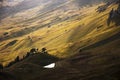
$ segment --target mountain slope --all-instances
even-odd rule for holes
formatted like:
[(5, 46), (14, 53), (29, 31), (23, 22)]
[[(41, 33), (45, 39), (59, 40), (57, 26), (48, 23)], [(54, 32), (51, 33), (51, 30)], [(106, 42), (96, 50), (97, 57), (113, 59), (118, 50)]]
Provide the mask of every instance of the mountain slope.
[[(1, 19), (0, 32), (0, 64), (7, 65), (12, 61), (18, 56), (24, 59), (14, 64), (9, 67), (4, 68), (3, 72), (1, 72), (2, 76), (0, 75), (1, 80), (10, 79), (14, 80), (18, 79), (23, 80), (76, 80), (118, 80), (120, 79), (119, 75), (120, 71), (119, 66), (120, 68), (120, 43), (119, 45), (120, 39), (120, 25), (116, 25), (120, 18), (116, 18), (117, 22), (116, 21), (111, 22), (109, 26), (107, 25), (107, 21), (110, 14), (109, 14), (112, 9), (116, 9), (118, 6), (118, 4), (113, 4), (109, 5), (105, 11), (101, 12), (97, 12), (96, 9), (100, 6), (106, 3), (101, 3), (97, 0), (91, 0), (90, 2), (87, 0), (72, 0), (68, 2), (67, 0), (56, 1), (52, 3), (52, 1), (48, 1), (48, 3), (45, 2), (48, 0), (41, 0), (41, 3), (38, 4), (39, 0), (35, 0), (34, 5), (29, 5), (34, 1), (29, 0), (25, 0), (14, 6), (7, 8), (5, 9), (10, 9), (14, 11), (13, 7), (16, 9), (20, 9), (14, 12), (10, 11), (10, 16), (9, 14)], [(39, 48), (38, 53), (25, 58), (25, 55), (29, 52), (31, 48)], [(52, 69), (48, 69), (42, 68), (46, 65), (51, 63), (56, 63), (56, 67)], [(39, 53), (44, 46), (47, 50), (48, 54)], [(82, 6), (79, 1), (83, 2), (85, 6)], [(93, 5), (91, 6), (85, 5), (89, 3)], [(27, 3), (28, 6), (24, 7)], [(93, 4), (91, 3), (96, 2)], [(43, 3), (43, 5), (40, 4)]]
[[(42, 65), (38, 63), (42, 61), (44, 62), (44, 59), (46, 59), (45, 61), (46, 63), (47, 58), (42, 59), (41, 58), (41, 54), (37, 54), (27, 59), (15, 64), (9, 68), (5, 69), (5, 71), (23, 80), (54, 80), (58, 79), (59, 80), (112, 80), (119, 80), (120, 78), (119, 79), (120, 68), (119, 70), (120, 65), (119, 60), (120, 62), (120, 53), (119, 55), (120, 49), (119, 43), (120, 41), (120, 27), (115, 25), (116, 23), (117, 22), (112, 22), (109, 27), (108, 25), (107, 27), (107, 20), (109, 16), (109, 12), (110, 12), (112, 8), (116, 9), (118, 5), (114, 4), (112, 4), (103, 12), (99, 13), (95, 11), (98, 6), (99, 5), (95, 5), (91, 7), (85, 7), (84, 9), (80, 10), (75, 10), (71, 9), (67, 11), (63, 14), (62, 9), (59, 9), (51, 12), (44, 15), (43, 21), (42, 23), (42, 19), (39, 23), (39, 18), (40, 20), (42, 16), (36, 15), (40, 17), (34, 17), (25, 22), (24, 23), (24, 24), (32, 22), (34, 22), (30, 24), (34, 25), (37, 24), (38, 26), (34, 26), (36, 27), (40, 27), (38, 23), (45, 24), (44, 27), (35, 30), (30, 34), (23, 35), (19, 37), (15, 37), (15, 38), (4, 41), (1, 44), (1, 48), (5, 47), (6, 44), (11, 43), (11, 41), (18, 40), (17, 42), (8, 46), (7, 46), (5, 50), (1, 50), (1, 52), (5, 52), (5, 53), (0, 56), (4, 56), (2, 60), (4, 65), (8, 63), (17, 55), (23, 55), (33, 47), (41, 48), (46, 47), (48, 50), (48, 52), (52, 57), (53, 55), (60, 58), (65, 58), (64, 60), (60, 60), (56, 62), (56, 67), (53, 69), (44, 69)], [(12, 51), (16, 54), (8, 54), (5, 56), (6, 50), (14, 50)], [(51, 15), (51, 14), (60, 12), (58, 11), (62, 12), (56, 15)], [(59, 18), (55, 17), (59, 15)], [(67, 16), (67, 18), (63, 17)], [(20, 24), (22, 23), (18, 23), (16, 24)], [(16, 52), (17, 50), (18, 54)], [(31, 27), (30, 25), (29, 28)]]

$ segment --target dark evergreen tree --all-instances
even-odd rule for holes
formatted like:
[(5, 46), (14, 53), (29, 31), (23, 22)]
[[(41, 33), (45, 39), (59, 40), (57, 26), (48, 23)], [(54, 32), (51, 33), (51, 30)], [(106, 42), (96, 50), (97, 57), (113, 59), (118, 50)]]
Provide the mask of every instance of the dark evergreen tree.
[(26, 57), (25, 55), (26, 58), (30, 56), (30, 52), (27, 52)]
[(46, 53), (47, 55), (47, 49), (46, 48), (42, 48), (42, 53)]
[(4, 65), (0, 64), (0, 71), (2, 72), (4, 67), (2, 66)]
[(15, 60), (15, 64), (17, 62), (19, 62), (20, 58), (19, 60), (19, 56), (17, 56)]
[(30, 51), (30, 54), (33, 54), (38, 53), (38, 49), (34, 48), (33, 47)]

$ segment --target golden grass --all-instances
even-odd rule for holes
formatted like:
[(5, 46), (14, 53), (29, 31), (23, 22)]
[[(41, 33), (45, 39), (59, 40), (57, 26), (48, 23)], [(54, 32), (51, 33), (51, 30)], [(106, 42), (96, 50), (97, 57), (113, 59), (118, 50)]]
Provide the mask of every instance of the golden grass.
[[(13, 38), (2, 42), (0, 42), (0, 49), (1, 49), (7, 44), (11, 41), (17, 39), (18, 41), (16, 44), (5, 49), (0, 51), (0, 63), (2, 63), (5, 65), (9, 63), (11, 61), (18, 55), (22, 56), (26, 54), (30, 49), (34, 47), (37, 48), (41, 49), (41, 48), (45, 47), (48, 49), (49, 53), (58, 57), (67, 57), (72, 55), (78, 51), (80, 49), (78, 48), (83, 48), (90, 45), (107, 38), (114, 34), (118, 33), (120, 28), (115, 27), (109, 28), (106, 23), (108, 16), (108, 12), (112, 9), (110, 8), (115, 7), (116, 9), (116, 5), (112, 5), (114, 6), (108, 8), (107, 11), (106, 11), (102, 13), (97, 13), (95, 10), (97, 6), (95, 4), (95, 6), (88, 8), (86, 8), (81, 11), (74, 13), (77, 14), (82, 12), (83, 15), (81, 16), (75, 17), (71, 19), (71, 17), (69, 20), (63, 21), (59, 23), (51, 25), (51, 26), (49, 29), (47, 26), (39, 29), (35, 31), (25, 35), (18, 37)], [(52, 19), (53, 18), (57, 16), (55, 15), (50, 15), (48, 16), (45, 17), (46, 21), (42, 23), (38, 23), (43, 20), (38, 18), (34, 19), (34, 16), (32, 20), (33, 21), (35, 22), (31, 23), (30, 24), (32, 24), (25, 27), (29, 27), (28, 28), (33, 26), (36, 27), (38, 27), (34, 25), (39, 25), (51, 22)], [(30, 23), (26, 23), (27, 21), (24, 23), (17, 23), (16, 27), (8, 30), (3, 29), (3, 27), (0, 31), (2, 34), (2, 30), (5, 32), (15, 31), (16, 32), (23, 28), (23, 26), (19, 27), (17, 27), (17, 26), (25, 24), (29, 24)], [(13, 24), (11, 23), (3, 26), (13, 26)], [(28, 38), (30, 35), (33, 41), (32, 43)], [(82, 16), (82, 19), (81, 20), (77, 20), (77, 18), (81, 18)], [(100, 26), (103, 26), (98, 29), (96, 28)], [(21, 14), (29, 14), (25, 12)], [(64, 16), (67, 16), (68, 14), (64, 14)], [(16, 16), (15, 21), (17, 18)], [(69, 12), (70, 16), (71, 14)], [(47, 19), (50, 18), (52, 18), (51, 19)], [(114, 25), (113, 23), (112, 25)], [(19, 14), (20, 16), (20, 13)]]

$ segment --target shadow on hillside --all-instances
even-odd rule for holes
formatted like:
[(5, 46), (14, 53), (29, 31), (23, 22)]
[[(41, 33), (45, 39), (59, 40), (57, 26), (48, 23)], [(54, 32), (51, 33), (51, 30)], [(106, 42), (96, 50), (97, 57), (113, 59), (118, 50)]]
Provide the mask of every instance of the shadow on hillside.
[(17, 80), (14, 76), (8, 73), (4, 72), (0, 72), (0, 80)]
[(118, 39), (120, 39), (120, 33), (118, 33), (108, 38), (103, 40), (91, 45), (86, 47), (83, 49), (81, 50), (86, 50), (98, 47), (102, 46), (109, 43)]
[[(67, 43), (68, 42), (71, 42), (77, 40), (75, 39), (79, 39), (90, 33), (92, 30), (96, 28), (97, 27), (93, 27), (97, 25), (97, 23), (96, 25), (97, 21), (93, 21), (95, 22), (91, 21), (88, 25), (83, 24), (79, 25), (75, 28), (74, 29), (72, 33), (68, 39)], [(89, 27), (90, 26), (92, 27)]]
[[(70, 42), (74, 41), (74, 38), (76, 37), (76, 33), (77, 34), (81, 31), (79, 31), (81, 28), (82, 27), (85, 25), (79, 25), (78, 27), (74, 29), (72, 33), (68, 39), (68, 42)], [(79, 37), (80, 37), (84, 36), (84, 32), (83, 34), (79, 35)]]
[(53, 63), (57, 62), (57, 61), (60, 59), (56, 57), (49, 54), (50, 53), (41, 54), (43, 53), (39, 53), (37, 54), (36, 54), (27, 58), (26, 58), (25, 62), (27, 62), (35, 64), (42, 66), (45, 66), (50, 64)]
[(7, 68), (12, 67), (12, 66), (17, 64), (18, 66), (20, 62), (20, 64), (23, 63), (28, 63), (35, 64), (41, 66), (45, 66), (50, 64), (53, 63), (57, 62), (59, 59), (59, 58), (49, 54), (46, 49), (47, 48), (42, 48), (42, 51), (40, 52), (39, 53), (38, 49), (34, 48), (32, 48), (29, 53), (28, 51), (27, 54), (22, 57), (24, 58), (20, 59), (18, 55), (15, 59), (16, 60), (11, 61), (5, 68)]
[[(47, 69), (43, 67), (46, 66), (52, 63), (55, 63), (61, 59), (58, 58), (49, 54), (45, 49), (45, 48), (42, 49), (43, 51), (38, 51), (38, 48), (37, 51), (36, 50), (35, 48), (32, 48), (29, 53), (29, 52), (23, 57), (23, 59), (19, 59), (19, 57), (18, 57), (14, 61), (10, 63), (11, 64), (5, 67), (5, 68), (3, 68), (3, 70), (1, 70), (2, 72), (9, 72), (10, 74), (14, 75), (17, 79), (19, 78), (20, 80), (29, 80), (30, 79), (40, 75), (40, 74), (43, 74), (41, 72)], [(9, 79), (9, 75), (7, 79), (6, 78), (4, 79), (4, 75), (1, 75), (1, 77), (0, 80), (7, 80), (8, 79), (11, 80), (11, 76), (10, 79)], [(15, 79), (12, 79), (12, 80), (15, 80)], [(6, 76), (6, 74), (5, 75)], [(43, 49), (44, 49), (44, 50)], [(25, 78), (26, 77), (26, 78)]]
[(98, 25), (97, 22), (98, 20), (94, 21), (89, 22), (89, 24), (87, 25), (83, 24), (78, 26), (75, 28), (74, 29), (70, 36), (69, 37), (67, 41), (67, 43), (73, 43), (73, 45), (70, 45), (67, 50), (66, 52), (67, 52), (72, 50), (72, 53), (74, 49), (74, 52), (76, 52), (81, 48), (82, 48), (87, 45), (88, 42), (88, 44), (93, 40), (90, 38), (88, 38), (84, 40), (80, 40), (95, 29), (97, 29), (97, 30), (102, 28), (103, 26), (102, 25)]
[(104, 54), (95, 54), (93, 55), (89, 53), (82, 53), (84, 54), (79, 53), (78, 54), (69, 58), (69, 59), (58, 62), (61, 66), (57, 66), (57, 68), (51, 70), (47, 69), (41, 74), (37, 77), (31, 80), (57, 80), (55, 79), (64, 80), (114, 80), (114, 79), (118, 80), (120, 79), (119, 75), (120, 71), (119, 66), (120, 68), (119, 60), (120, 62), (120, 56), (119, 56), (115, 54), (110, 55)]

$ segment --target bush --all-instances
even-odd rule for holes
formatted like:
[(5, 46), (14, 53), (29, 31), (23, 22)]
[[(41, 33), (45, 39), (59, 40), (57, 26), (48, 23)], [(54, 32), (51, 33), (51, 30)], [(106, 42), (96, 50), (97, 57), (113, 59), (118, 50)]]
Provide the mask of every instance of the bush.
[(8, 32), (4, 32), (6, 33), (3, 33), (3, 35), (8, 35)]

